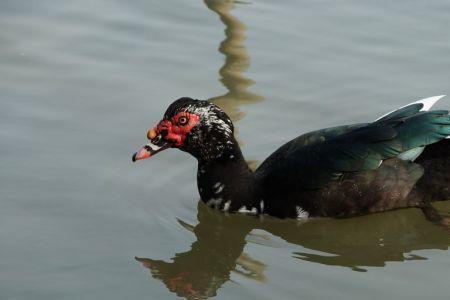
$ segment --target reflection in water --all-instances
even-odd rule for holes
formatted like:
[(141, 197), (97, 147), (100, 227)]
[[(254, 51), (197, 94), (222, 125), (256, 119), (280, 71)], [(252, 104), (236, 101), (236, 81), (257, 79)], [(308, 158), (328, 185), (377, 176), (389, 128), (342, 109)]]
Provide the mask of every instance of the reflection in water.
[(262, 97), (248, 91), (249, 87), (255, 82), (243, 75), (250, 65), (250, 58), (244, 45), (246, 26), (229, 12), (235, 7), (235, 2), (228, 0), (206, 0), (204, 1), (208, 8), (218, 14), (226, 27), (225, 32), (226, 37), (221, 44), (219, 48), (220, 52), (225, 55), (225, 62), (223, 66), (219, 71), (221, 77), (221, 81), (228, 91), (226, 94), (208, 99), (222, 108), (229, 115), (233, 122), (240, 120), (245, 115), (239, 109), (240, 105), (254, 103), (262, 100)]
[[(202, 201), (198, 203), (198, 224), (194, 227), (179, 220), (181, 225), (194, 233), (196, 238), (189, 251), (176, 254), (172, 262), (167, 262), (145, 258), (137, 258), (143, 265), (151, 270), (152, 276), (164, 282), (169, 290), (188, 299), (208, 298), (216, 295), (218, 289), (226, 282), (230, 280), (230, 273), (234, 272), (259, 281), (265, 281), (264, 263), (254, 260), (243, 252), (246, 242), (252, 242), (271, 248), (276, 241), (269, 236), (251, 232), (254, 229), (263, 230), (291, 244), (302, 246), (302, 251), (294, 251), (294, 257), (307, 261), (323, 264), (348, 267), (356, 271), (365, 271), (364, 267), (383, 267), (387, 261), (403, 261), (427, 258), (409, 253), (415, 250), (434, 249), (448, 249), (450, 242), (450, 236), (447, 230), (426, 220), (418, 209), (399, 210), (356, 218), (342, 219), (316, 219), (301, 223), (295, 220), (282, 220), (270, 218), (261, 219), (237, 214), (226, 215), (208, 208)], [(450, 211), (450, 201), (440, 204), (442, 210)]]
[[(199, 225), (192, 227), (180, 221), (185, 228), (193, 231), (196, 236), (196, 241), (191, 245), (191, 249), (187, 252), (177, 254), (170, 263), (158, 260), (137, 258), (143, 265), (151, 270), (152, 276), (164, 282), (169, 290), (188, 299), (200, 299), (214, 296), (219, 288), (230, 279), (230, 272), (237, 269), (238, 259), (240, 258), (240, 272), (250, 277), (254, 274), (256, 278), (263, 276), (258, 274), (261, 264), (244, 256), (240, 257), (246, 243), (245, 238), (252, 228), (253, 219), (240, 216), (242, 218), (230, 218), (207, 208), (199, 201), (198, 219), (202, 221)], [(254, 272), (250, 269), (254, 265), (258, 266)]]

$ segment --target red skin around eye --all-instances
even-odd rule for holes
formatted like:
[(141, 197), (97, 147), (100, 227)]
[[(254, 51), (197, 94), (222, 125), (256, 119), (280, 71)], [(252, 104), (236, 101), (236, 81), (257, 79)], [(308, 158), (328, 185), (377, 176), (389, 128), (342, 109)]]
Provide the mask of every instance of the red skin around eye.
[[(187, 133), (189, 133), (191, 129), (197, 125), (200, 119), (198, 115), (186, 112), (180, 112), (174, 116), (171, 120), (162, 120), (158, 125), (156, 129), (158, 133), (163, 130), (167, 130), (168, 134), (167, 134), (164, 139), (173, 141), (175, 146), (180, 147), (184, 145), (185, 138)], [(180, 117), (184, 117), (188, 118), (188, 123), (182, 125), (178, 123)]]

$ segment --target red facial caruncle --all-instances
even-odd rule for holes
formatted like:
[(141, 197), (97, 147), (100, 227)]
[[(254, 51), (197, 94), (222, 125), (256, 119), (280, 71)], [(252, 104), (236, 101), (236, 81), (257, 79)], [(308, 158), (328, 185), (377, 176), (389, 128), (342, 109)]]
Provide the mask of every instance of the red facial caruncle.
[(132, 160), (134, 161), (147, 158), (165, 149), (172, 147), (183, 147), (187, 134), (200, 122), (200, 116), (196, 114), (183, 111), (173, 116), (171, 119), (162, 119), (156, 127), (151, 129), (147, 133), (147, 137), (152, 142), (145, 145), (137, 152), (133, 156)]
[(195, 114), (182, 111), (178, 113), (169, 120), (162, 120), (157, 126), (155, 130), (157, 135), (161, 134), (165, 140), (173, 142), (173, 146), (182, 147), (184, 143), (187, 134), (194, 127), (198, 124), (200, 117)]

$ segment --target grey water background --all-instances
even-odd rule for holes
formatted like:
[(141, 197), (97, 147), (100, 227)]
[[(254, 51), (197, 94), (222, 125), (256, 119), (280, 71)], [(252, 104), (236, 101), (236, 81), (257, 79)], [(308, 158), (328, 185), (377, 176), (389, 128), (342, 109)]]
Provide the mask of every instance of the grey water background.
[[(145, 141), (146, 130), (158, 121), (168, 104), (181, 95), (215, 101), (233, 117), (246, 158), (255, 165), (286, 141), (308, 130), (369, 120), (414, 100), (450, 92), (450, 2), (442, 0), (424, 1), (280, 1), (255, 0), (251, 2), (211, 1), (92, 1), (0, 1), (0, 299), (173, 299), (177, 297), (229, 299), (447, 299), (450, 294), (450, 273), (449, 232), (426, 221), (418, 210), (411, 209), (345, 220), (317, 220), (305, 223), (267, 219), (258, 221), (244, 216), (223, 216), (198, 205), (195, 159), (173, 149), (152, 159), (133, 164), (130, 157)], [(444, 202), (437, 207), (444, 213), (450, 213), (450, 203)], [(442, 99), (439, 108), (450, 108), (450, 97)], [(140, 264), (133, 257), (143, 257)]]

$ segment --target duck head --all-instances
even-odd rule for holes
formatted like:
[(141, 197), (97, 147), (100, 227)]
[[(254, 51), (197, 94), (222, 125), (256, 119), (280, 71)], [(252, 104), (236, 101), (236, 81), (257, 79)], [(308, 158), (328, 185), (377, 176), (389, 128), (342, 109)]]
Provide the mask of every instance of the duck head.
[(233, 125), (229, 117), (217, 106), (207, 101), (195, 100), (190, 98), (184, 97), (173, 102), (167, 109), (162, 120), (155, 127), (148, 130), (147, 138), (151, 141), (133, 155), (132, 160), (135, 161), (145, 159), (151, 157), (157, 153), (169, 148), (176, 148), (189, 153), (200, 160), (210, 160), (218, 158), (222, 155), (225, 149), (234, 146), (236, 142), (233, 135), (234, 130)]

